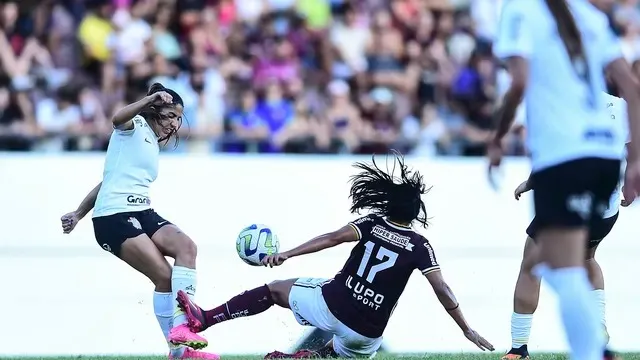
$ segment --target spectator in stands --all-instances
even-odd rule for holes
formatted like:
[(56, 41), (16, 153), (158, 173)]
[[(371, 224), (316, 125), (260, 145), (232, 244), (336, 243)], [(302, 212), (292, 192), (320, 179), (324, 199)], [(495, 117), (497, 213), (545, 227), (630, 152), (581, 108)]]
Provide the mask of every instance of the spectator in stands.
[(334, 65), (333, 73), (335, 77), (345, 78), (349, 78), (363, 74), (367, 69), (367, 49), (371, 40), (371, 32), (364, 23), (358, 21), (356, 10), (349, 6), (346, 10), (342, 19), (336, 22), (330, 31), (330, 40), (337, 56)]
[(38, 144), (37, 149), (41, 151), (58, 151), (70, 148), (69, 140), (74, 139), (82, 133), (82, 114), (79, 104), (79, 88), (74, 84), (67, 84), (57, 90), (56, 95), (40, 100), (36, 105), (36, 120), (39, 127), (42, 131), (42, 141)]
[(227, 140), (224, 149), (229, 152), (255, 152), (259, 150), (266, 151), (268, 138), (269, 140), (270, 130), (268, 124), (260, 115), (257, 110), (257, 100), (254, 92), (250, 90), (245, 90), (242, 95), (239, 108), (231, 113), (229, 117), (229, 126), (231, 131), (232, 137)]
[(348, 84), (342, 80), (334, 80), (328, 86), (328, 91), (330, 99), (326, 114), (326, 120), (329, 132), (333, 141), (333, 147), (337, 152), (346, 153), (353, 152), (359, 147), (363, 130), (363, 126), (359, 110), (351, 100), (351, 94)]
[(88, 0), (86, 4), (87, 8), (87, 15), (83, 18), (78, 27), (78, 37), (84, 50), (84, 57), (83, 66), (86, 73), (91, 75), (95, 83), (100, 84), (102, 91), (109, 92), (113, 90), (113, 82), (115, 74), (115, 68), (112, 60), (112, 49), (114, 41), (114, 28), (111, 22), (111, 18), (113, 11), (113, 7), (111, 1), (107, 0)]
[(389, 151), (396, 143), (399, 139), (399, 133), (401, 124), (401, 120), (397, 115), (394, 105), (394, 94), (390, 89), (382, 87), (377, 87), (368, 94), (363, 101), (363, 112), (365, 123), (363, 139), (364, 144), (360, 147), (359, 151), (363, 153), (383, 153)]
[(25, 92), (21, 92), (13, 91), (9, 88), (8, 79), (6, 79), (3, 86), (0, 87), (0, 150), (5, 151), (26, 151), (31, 149), (32, 140), (36, 134), (36, 127), (30, 114), (30, 104)]
[[(454, 1), (450, 0), (186, 0), (42, 0), (33, 5), (26, 1), (8, 0), (0, 3), (0, 77), (6, 76), (6, 85), (0, 78), (0, 93), (9, 91), (0, 126), (4, 146), (10, 128), (13, 139), (24, 139), (16, 148), (87, 150), (106, 147), (104, 122), (121, 104), (141, 98), (152, 81), (158, 80), (185, 95), (185, 121), (178, 149), (163, 148), (168, 151), (341, 152), (382, 152), (391, 147), (423, 154), (483, 154), (486, 135), (491, 130), (488, 119), (493, 102), (493, 64), (488, 56), (501, 0)], [(637, 0), (619, 0), (612, 17), (620, 31), (626, 54), (630, 61), (640, 59), (638, 33), (640, 14)], [(521, 134), (516, 134), (510, 154), (522, 154)]]
[(486, 58), (476, 52), (472, 55), (467, 64), (459, 74), (453, 85), (452, 92), (458, 110), (464, 115), (467, 120), (463, 130), (464, 143), (463, 154), (469, 156), (484, 156), (486, 152), (486, 145), (489, 139), (492, 128), (492, 122), (493, 100), (495, 95), (494, 82), (495, 74), (493, 70), (493, 65), (490, 58)]
[[(266, 86), (264, 97), (258, 103), (256, 110), (257, 115), (259, 116), (263, 123), (267, 125), (272, 140), (294, 119), (294, 106), (292, 102), (284, 97), (282, 86), (277, 81), (273, 81)], [(281, 149), (273, 142), (267, 151), (272, 152), (278, 151)]]

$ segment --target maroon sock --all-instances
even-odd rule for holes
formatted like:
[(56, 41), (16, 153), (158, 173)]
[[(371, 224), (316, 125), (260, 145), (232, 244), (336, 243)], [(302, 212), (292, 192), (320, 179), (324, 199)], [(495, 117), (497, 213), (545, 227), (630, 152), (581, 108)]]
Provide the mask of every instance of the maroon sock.
[(269, 289), (267, 285), (266, 285), (244, 292), (232, 298), (227, 302), (213, 309), (204, 312), (206, 324), (207, 327), (235, 318), (255, 315), (263, 312), (270, 308), (274, 303)]

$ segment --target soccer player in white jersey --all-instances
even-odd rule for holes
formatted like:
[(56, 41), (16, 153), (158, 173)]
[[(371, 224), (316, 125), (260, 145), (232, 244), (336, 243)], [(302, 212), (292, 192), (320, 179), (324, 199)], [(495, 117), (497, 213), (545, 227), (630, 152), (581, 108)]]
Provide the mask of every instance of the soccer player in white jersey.
[[(605, 89), (604, 70), (609, 74), (629, 103), (629, 123), (631, 134), (630, 158), (636, 159), (640, 151), (636, 143), (640, 138), (640, 100), (637, 81), (623, 57), (617, 40), (610, 29), (606, 15), (586, 0), (512, 0), (504, 3), (497, 40), (494, 46), (495, 55), (506, 62), (512, 81), (497, 113), (498, 131), (489, 145), (490, 170), (499, 166), (502, 158), (502, 139), (511, 126), (517, 107), (524, 97), (526, 105), (527, 144), (532, 164), (531, 180), (534, 187), (534, 205), (539, 227), (536, 237), (539, 251), (534, 273), (545, 280), (558, 295), (561, 314), (571, 351), (571, 358), (575, 360), (602, 360), (605, 341), (598, 317), (597, 306), (591, 294), (592, 289), (584, 266), (586, 241), (594, 220), (603, 216), (607, 203), (619, 180), (625, 129), (623, 125), (608, 118), (602, 93)], [(640, 162), (628, 162), (625, 178), (625, 198), (635, 198), (640, 190)]]
[[(204, 348), (207, 344), (206, 339), (192, 332), (187, 325), (187, 318), (176, 302), (177, 292), (181, 290), (193, 298), (196, 288), (196, 257), (197, 249), (195, 243), (176, 226), (163, 218), (152, 209), (149, 194), (150, 185), (154, 182), (158, 174), (160, 145), (174, 138), (182, 123), (183, 109), (183, 100), (176, 92), (157, 83), (151, 86), (146, 97), (119, 110), (112, 119), (114, 128), (107, 150), (102, 182), (88, 194), (76, 210), (63, 216), (61, 220), (64, 233), (70, 233), (81, 219), (93, 208), (93, 222), (95, 238), (100, 246), (149, 278), (156, 285), (153, 297), (154, 311), (162, 331), (170, 346), (170, 359), (219, 359), (218, 355), (192, 350)], [(176, 259), (173, 267), (165, 260), (165, 255)], [(174, 346), (170, 344), (179, 344), (188, 346)]]
[[(525, 243), (522, 262), (514, 293), (514, 307), (511, 319), (511, 335), (512, 343), (511, 348), (501, 359), (506, 360), (529, 359), (528, 344), (532, 325), (533, 315), (538, 306), (540, 289), (540, 279), (531, 274), (531, 269), (537, 257), (536, 236), (540, 225), (535, 217), (525, 232), (528, 236)], [(610, 197), (607, 209), (602, 218), (598, 218), (594, 221), (588, 238), (586, 258), (586, 267), (589, 279), (593, 289), (592, 293), (598, 306), (598, 313), (600, 322), (604, 330), (606, 341), (609, 337), (606, 327), (605, 311), (604, 278), (601, 268), (595, 258), (596, 251), (600, 243), (611, 231), (617, 220), (621, 201), (619, 185)], [(607, 94), (605, 96), (610, 119), (622, 122), (626, 125), (627, 118), (625, 101), (620, 98)], [(515, 199), (519, 200), (522, 194), (531, 190), (533, 184), (527, 179), (517, 187), (514, 193)]]

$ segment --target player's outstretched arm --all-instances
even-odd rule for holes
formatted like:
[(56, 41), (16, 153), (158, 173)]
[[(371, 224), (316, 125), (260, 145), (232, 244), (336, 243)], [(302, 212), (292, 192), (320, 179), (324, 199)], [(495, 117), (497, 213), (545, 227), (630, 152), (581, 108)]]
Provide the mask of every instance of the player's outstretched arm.
[(438, 271), (432, 271), (425, 275), (432, 287), (438, 299), (448, 313), (464, 333), (465, 337), (472, 342), (482, 350), (487, 350), (494, 351), (494, 346), (482, 337), (469, 326), (461, 310), (458, 302), (455, 296), (443, 277), (441, 271), (437, 270)]
[(88, 193), (75, 211), (66, 214), (62, 216), (61, 220), (63, 229), (63, 233), (67, 234), (71, 232), (75, 227), (79, 221), (87, 215), (90, 210), (94, 207), (97, 196), (102, 184), (102, 181)]
[(351, 242), (360, 240), (358, 234), (352, 225), (349, 224), (336, 231), (316, 237), (291, 250), (283, 253), (288, 258), (316, 252), (347, 242)]

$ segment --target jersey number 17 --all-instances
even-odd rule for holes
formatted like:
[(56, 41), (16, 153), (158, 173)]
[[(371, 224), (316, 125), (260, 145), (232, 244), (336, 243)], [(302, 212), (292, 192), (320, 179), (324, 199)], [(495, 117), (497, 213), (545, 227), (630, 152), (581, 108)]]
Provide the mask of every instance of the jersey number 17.
[(369, 284), (373, 282), (378, 272), (388, 269), (394, 266), (398, 257), (398, 253), (392, 251), (380, 245), (375, 255), (376, 259), (383, 261), (374, 265), (370, 264), (371, 257), (376, 247), (374, 242), (368, 241), (365, 245), (365, 251), (357, 271), (357, 275), (363, 279), (368, 268), (368, 273), (365, 279)]

